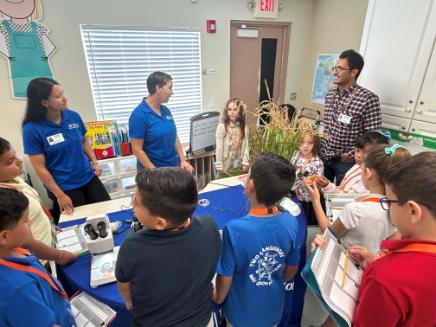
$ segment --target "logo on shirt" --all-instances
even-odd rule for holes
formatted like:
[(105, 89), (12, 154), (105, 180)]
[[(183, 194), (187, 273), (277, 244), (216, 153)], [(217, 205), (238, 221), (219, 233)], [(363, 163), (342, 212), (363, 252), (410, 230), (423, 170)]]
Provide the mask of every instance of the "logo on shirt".
[(79, 123), (70, 123), (69, 125), (68, 123), (68, 128), (71, 129), (75, 129), (80, 127)]
[(173, 117), (169, 115), (167, 115), (166, 118), (168, 120), (173, 120)]
[(271, 245), (263, 248), (259, 252), (251, 261), (249, 266), (251, 270), (255, 271), (249, 275), (250, 280), (257, 286), (268, 286), (272, 285), (272, 274), (278, 270), (282, 269), (283, 265), (278, 258), (284, 258), (284, 253), (282, 249), (276, 246)]

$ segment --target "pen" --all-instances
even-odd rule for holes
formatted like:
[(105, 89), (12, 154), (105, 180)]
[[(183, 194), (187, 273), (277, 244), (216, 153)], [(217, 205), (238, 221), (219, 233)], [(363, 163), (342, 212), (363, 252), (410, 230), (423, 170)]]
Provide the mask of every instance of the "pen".
[(341, 288), (343, 288), (345, 284), (346, 274), (349, 257), (349, 253), (348, 250), (346, 250), (344, 266), (342, 274)]

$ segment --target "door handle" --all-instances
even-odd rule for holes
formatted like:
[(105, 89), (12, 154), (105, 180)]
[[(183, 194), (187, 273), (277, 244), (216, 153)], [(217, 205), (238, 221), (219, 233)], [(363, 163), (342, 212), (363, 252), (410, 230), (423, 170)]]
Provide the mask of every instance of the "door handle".
[(424, 101), (421, 100), (419, 103), (420, 105), (424, 105)]

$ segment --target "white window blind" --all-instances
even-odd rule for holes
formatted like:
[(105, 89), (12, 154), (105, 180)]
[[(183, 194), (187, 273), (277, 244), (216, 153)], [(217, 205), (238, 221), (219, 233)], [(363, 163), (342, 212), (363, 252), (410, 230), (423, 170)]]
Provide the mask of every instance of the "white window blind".
[(201, 112), (202, 102), (200, 31), (191, 29), (162, 29), (143, 27), (81, 25), (81, 31), (95, 106), (98, 118), (104, 120), (115, 120), (119, 123), (126, 123), (132, 111), (148, 93), (146, 86), (146, 79), (153, 71), (161, 71), (171, 75), (174, 83), (173, 89), (174, 93), (167, 105), (171, 110), (177, 126), (179, 138), (184, 142), (189, 142), (190, 117)]

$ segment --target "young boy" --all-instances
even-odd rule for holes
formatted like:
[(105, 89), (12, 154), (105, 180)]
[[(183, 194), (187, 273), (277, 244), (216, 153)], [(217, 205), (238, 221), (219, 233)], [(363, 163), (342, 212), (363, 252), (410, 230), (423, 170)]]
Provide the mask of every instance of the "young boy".
[(337, 192), (342, 193), (367, 193), (368, 191), (363, 184), (361, 177), (361, 165), (365, 156), (374, 145), (389, 145), (389, 139), (381, 133), (376, 131), (370, 131), (356, 138), (355, 143), (355, 165), (347, 171), (340, 185), (338, 186), (331, 182), (324, 176), (317, 176), (317, 185), (322, 188), (323, 193), (333, 193)]
[(29, 202), (29, 222), (32, 236), (23, 246), (32, 250), (38, 259), (52, 260), (59, 264), (66, 264), (74, 260), (75, 256), (70, 252), (56, 249), (51, 247), (52, 243), (52, 232), (50, 220), (43, 207), (40, 199), (38, 193), (19, 176), (22, 172), (22, 161), (17, 157), (14, 149), (7, 140), (0, 137), (0, 188), (11, 188), (21, 192), (26, 196)]
[(145, 169), (136, 176), (137, 190), (133, 201), (134, 213), (145, 229), (129, 234), (120, 249), (115, 271), (119, 289), (128, 309), (132, 311), (134, 326), (206, 326), (211, 318), (212, 284), (220, 249), (220, 236), (214, 220), (210, 217), (195, 218), (191, 216), (196, 208), (198, 199), (197, 189), (192, 174), (180, 168), (163, 168)]
[(229, 222), (223, 229), (223, 236), (222, 253), (217, 270), (217, 278), (216, 293), (214, 297), (214, 302), (221, 303), (225, 300), (224, 313), (231, 326), (263, 326), (273, 326), (279, 323), (283, 313), (285, 297), (284, 282), (292, 278), (297, 271), (299, 259), (299, 249), (297, 243), (297, 236), (298, 222), (289, 212), (278, 212), (275, 203), (289, 192), (295, 180), (295, 169), (287, 160), (275, 154), (267, 153), (258, 157), (252, 165), (246, 184), (245, 192), (251, 201), (251, 209), (248, 216)]
[(357, 247), (349, 249), (353, 256), (361, 262), (374, 262), (365, 269), (359, 293), (359, 299), (353, 319), (353, 326), (436, 326), (436, 284), (433, 277), (436, 270), (436, 152), (422, 152), (405, 161), (394, 166), (386, 180), (386, 197), (380, 201), (384, 209), (389, 210), (391, 220), (404, 238), (400, 240), (380, 242), (382, 252), (379, 259), (375, 261), (369, 258), (365, 249)]
[(29, 255), (24, 249), (20, 248), (31, 236), (30, 228), (28, 222), (28, 200), (25, 195), (13, 189), (2, 188), (0, 192), (0, 311), (0, 326), (28, 326), (32, 325), (45, 326), (75, 326), (66, 294), (60, 285), (39, 263), (35, 257)]

